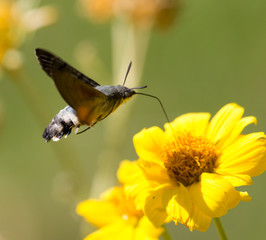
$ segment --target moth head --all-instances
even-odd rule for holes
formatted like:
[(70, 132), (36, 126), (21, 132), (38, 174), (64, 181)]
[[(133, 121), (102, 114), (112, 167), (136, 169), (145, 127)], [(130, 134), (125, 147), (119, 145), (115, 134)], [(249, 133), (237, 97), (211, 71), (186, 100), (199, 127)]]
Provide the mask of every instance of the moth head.
[(136, 93), (133, 89), (125, 88), (125, 90), (123, 92), (123, 97), (122, 95), (123, 100), (127, 100), (131, 98), (135, 93), (136, 95)]
[(126, 80), (132, 65), (132, 62), (130, 62), (125, 76), (124, 81), (122, 86), (119, 86), (123, 89), (121, 89), (122, 95), (122, 99), (125, 101), (129, 99), (134, 95), (137, 93), (132, 89), (140, 89), (145, 88), (148, 86), (138, 87), (132, 88), (128, 88), (124, 86), (126, 82)]
[(136, 89), (142, 89), (147, 87), (148, 86), (144, 86), (140, 87), (130, 88), (123, 87), (125, 88), (123, 92), (123, 100), (127, 100), (132, 97), (132, 96), (136, 94), (137, 93), (133, 90)]

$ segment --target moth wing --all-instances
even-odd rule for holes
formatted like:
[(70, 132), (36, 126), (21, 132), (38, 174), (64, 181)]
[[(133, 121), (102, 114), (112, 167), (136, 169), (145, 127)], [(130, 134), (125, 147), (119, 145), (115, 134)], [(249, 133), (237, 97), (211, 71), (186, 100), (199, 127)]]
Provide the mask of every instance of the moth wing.
[(53, 74), (57, 71), (64, 71), (69, 73), (75, 77), (75, 78), (80, 80), (85, 83), (93, 87), (100, 86), (100, 84), (99, 84), (90, 78), (86, 76), (64, 61), (57, 56), (52, 53), (48, 51), (43, 49), (37, 48), (35, 51), (40, 64), (45, 72), (51, 77), (53, 78)]
[(104, 93), (94, 88), (99, 85), (99, 84), (86, 76), (53, 54), (45, 50), (37, 48), (36, 50), (36, 54), (40, 64), (45, 72), (53, 79), (58, 90), (65, 101), (73, 108), (77, 111), (78, 116), (81, 123), (86, 123), (91, 126), (97, 119), (101, 113), (97, 112), (97, 108), (106, 102), (107, 97)]

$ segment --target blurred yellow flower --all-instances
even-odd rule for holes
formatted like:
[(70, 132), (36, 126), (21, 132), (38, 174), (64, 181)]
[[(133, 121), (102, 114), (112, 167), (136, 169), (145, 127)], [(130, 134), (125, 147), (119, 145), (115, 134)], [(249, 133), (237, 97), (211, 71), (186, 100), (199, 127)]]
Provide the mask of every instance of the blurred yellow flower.
[(256, 176), (264, 172), (266, 168), (266, 160), (265, 155), (266, 151), (265, 136), (263, 132), (250, 133), (246, 135), (240, 134), (246, 126), (252, 123), (256, 123), (256, 118), (252, 116), (241, 118), (245, 110), (236, 104), (232, 103), (224, 106), (209, 122), (210, 113), (188, 113), (177, 118), (170, 124), (165, 124), (165, 132), (156, 126), (143, 130), (134, 136), (134, 145), (140, 160), (134, 162), (123, 161), (118, 172), (119, 179), (125, 186), (125, 193), (134, 198), (138, 209), (142, 209), (151, 222), (157, 227), (170, 220), (184, 224), (192, 230), (207, 231), (212, 219), (225, 215), (229, 209), (236, 207), (240, 201), (250, 201), (251, 197), (245, 192), (237, 191), (235, 187), (252, 184), (251, 177)]
[(161, 27), (166, 27), (172, 23), (180, 6), (179, 5), (180, 0), (80, 0), (85, 11), (87, 12), (88, 16), (97, 21), (101, 22), (106, 21), (113, 17), (123, 18), (133, 23), (138, 26), (149, 26), (158, 25)]
[(57, 13), (53, 7), (47, 6), (36, 9), (27, 9), (27, 1), (0, 0), (0, 67), (2, 66), (13, 69), (19, 67), (21, 64), (21, 57), (17, 50), (23, 42), (27, 34), (47, 25), (54, 23), (57, 18)]
[(142, 240), (157, 240), (163, 231), (163, 228), (155, 228), (149, 220), (143, 215), (142, 211), (136, 209), (135, 205), (133, 200), (125, 196), (123, 187), (113, 187), (105, 192), (102, 196), (101, 200), (87, 200), (80, 203), (77, 207), (77, 213), (85, 218), (86, 220), (99, 229), (86, 237), (85, 240), (121, 239)]

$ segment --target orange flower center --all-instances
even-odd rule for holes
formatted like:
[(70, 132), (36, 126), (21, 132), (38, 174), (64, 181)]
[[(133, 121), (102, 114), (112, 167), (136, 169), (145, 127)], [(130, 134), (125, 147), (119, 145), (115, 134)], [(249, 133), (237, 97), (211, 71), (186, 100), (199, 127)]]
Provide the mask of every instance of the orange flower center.
[(188, 186), (200, 181), (200, 176), (204, 171), (209, 173), (213, 172), (214, 165), (218, 155), (214, 144), (204, 137), (200, 136), (195, 137), (188, 133), (187, 133), (180, 136), (176, 137), (172, 140), (165, 146), (165, 150), (163, 155), (164, 164), (171, 179), (177, 182), (181, 182), (184, 186)]

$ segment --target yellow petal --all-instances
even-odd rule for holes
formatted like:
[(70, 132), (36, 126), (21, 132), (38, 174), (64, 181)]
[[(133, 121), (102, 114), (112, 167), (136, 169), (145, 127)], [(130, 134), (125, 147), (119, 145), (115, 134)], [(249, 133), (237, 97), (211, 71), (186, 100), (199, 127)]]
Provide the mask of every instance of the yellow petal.
[(224, 178), (228, 181), (235, 187), (247, 185), (251, 185), (253, 182), (250, 176), (248, 175), (238, 174), (234, 174), (236, 175), (223, 175)]
[(180, 186), (175, 188), (175, 194), (170, 200), (167, 206), (167, 214), (171, 217), (173, 221), (177, 221), (187, 226), (189, 219), (190, 216), (192, 212), (192, 204), (190, 195), (188, 190), (181, 183)]
[(241, 201), (247, 201), (245, 202), (251, 201), (252, 198), (251, 198), (247, 192), (240, 192)]
[(200, 136), (204, 134), (210, 118), (210, 114), (208, 113), (189, 113), (187, 114), (181, 115), (181, 116), (177, 118), (169, 125), (169, 123), (166, 123), (164, 127), (166, 130), (166, 134), (169, 136), (173, 135), (173, 129), (175, 133), (182, 132), (189, 132), (193, 134), (195, 136)]
[(236, 191), (233, 185), (222, 177), (216, 174), (208, 173), (204, 173), (201, 175), (201, 179), (199, 183), (190, 186), (190, 192), (194, 203), (200, 211), (204, 212), (207, 215), (211, 217), (219, 217), (225, 215), (229, 209), (233, 208), (237, 206), (240, 200), (240, 192)]
[(153, 224), (156, 228), (162, 225), (165, 221), (167, 217), (166, 207), (167, 207), (169, 201), (176, 193), (176, 187), (174, 187), (170, 185), (162, 185), (149, 192), (149, 194), (146, 199), (144, 209), (144, 213)]
[(201, 211), (194, 205), (193, 206), (193, 210), (188, 222), (187, 223), (187, 227), (189, 227), (192, 232), (193, 230), (194, 229), (204, 232), (207, 231), (211, 223), (212, 218), (208, 216)]
[(148, 220), (148, 218), (144, 216), (139, 221), (138, 226), (135, 231), (134, 238), (133, 240), (158, 240), (160, 235), (161, 235), (164, 230), (163, 228), (155, 228), (152, 223)]
[(121, 221), (117, 221), (112, 224), (106, 226), (98, 230), (87, 236), (84, 240), (94, 240), (113, 239), (118, 240), (133, 239), (134, 235), (134, 226), (130, 224), (129, 225), (127, 221), (119, 220)]
[(162, 164), (161, 153), (165, 144), (166, 139), (163, 130), (157, 127), (152, 127), (148, 129), (144, 129), (140, 132), (134, 136), (133, 140), (136, 151), (139, 157), (147, 161), (153, 161)]
[(136, 212), (136, 207), (132, 198), (129, 198), (125, 193), (125, 191), (124, 186), (115, 186), (117, 187), (113, 187), (104, 192), (101, 197), (102, 199), (113, 204), (115, 209), (121, 214), (138, 214), (137, 210)]
[(138, 210), (143, 208), (145, 202), (146, 196), (148, 192), (152, 186), (150, 182), (146, 181), (146, 179), (141, 168), (137, 165), (136, 161), (133, 162), (125, 160), (120, 163), (120, 166), (117, 173), (119, 181), (124, 185), (125, 194), (129, 197), (134, 198), (135, 200), (136, 207)]
[(137, 162), (137, 163), (142, 170), (147, 180), (155, 181), (161, 184), (163, 184), (169, 182), (170, 180), (169, 176), (167, 172), (166, 168), (156, 162), (147, 161), (140, 159)]
[(124, 184), (125, 183), (130, 182), (130, 183), (135, 181), (135, 179), (139, 177), (140, 174), (142, 176), (141, 170), (138, 165), (137, 162), (138, 161), (134, 161), (124, 160), (125, 161), (121, 161), (120, 164), (119, 168), (117, 172), (117, 176), (120, 182)]
[(244, 112), (244, 109), (236, 104), (235, 103), (231, 103), (226, 105), (217, 112), (217, 113), (212, 119), (209, 125), (206, 136), (214, 143), (216, 143), (222, 139), (224, 137), (230, 132), (232, 131), (232, 130), (241, 118)]
[(101, 194), (101, 199), (108, 201), (113, 201), (114, 199), (119, 202), (124, 201), (124, 191), (123, 187), (119, 186), (115, 186), (115, 187), (110, 188), (105, 191)]
[(201, 231), (205, 231), (209, 228), (211, 221), (212, 218), (208, 216), (197, 208), (192, 202), (192, 201), (188, 188), (186, 188), (181, 184), (177, 191), (176, 190), (176, 195), (173, 196), (169, 202), (167, 208), (167, 212), (173, 221), (178, 222), (179, 222), (190, 228), (191, 232), (194, 229)]
[(216, 164), (215, 172), (224, 175), (233, 175), (237, 174), (250, 175), (251, 177), (256, 176), (264, 172), (266, 168), (266, 152), (265, 137), (264, 133), (254, 133), (243, 136), (240, 136), (233, 145), (232, 143), (228, 148), (224, 149), (223, 153), (220, 158), (217, 159)]
[(220, 151), (227, 147), (234, 142), (241, 133), (246, 126), (253, 123), (256, 124), (257, 124), (257, 121), (255, 117), (251, 116), (247, 117), (245, 117), (240, 120), (236, 125), (234, 129), (229, 133), (227, 137), (225, 137), (223, 141), (220, 141), (217, 145), (217, 146), (220, 150)]
[(78, 204), (76, 211), (77, 213), (78, 214), (82, 216), (89, 222), (93, 225), (97, 227), (102, 227), (109, 224), (114, 222), (115, 221), (121, 217), (119, 215), (113, 204), (110, 203), (105, 201), (93, 200), (87, 200)]

